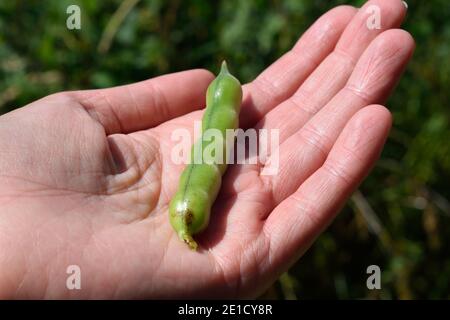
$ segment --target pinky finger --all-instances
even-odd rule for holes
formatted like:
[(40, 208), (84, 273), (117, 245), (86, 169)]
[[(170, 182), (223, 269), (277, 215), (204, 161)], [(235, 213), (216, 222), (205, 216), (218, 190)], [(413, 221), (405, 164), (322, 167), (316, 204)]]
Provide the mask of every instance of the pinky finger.
[(330, 223), (351, 194), (368, 173), (379, 156), (391, 126), (391, 115), (385, 107), (377, 105), (373, 105), (364, 108), (354, 115), (347, 124), (329, 154), (323, 165), (300, 186), (297, 191), (281, 203), (270, 215), (267, 219), (264, 226), (264, 235), (270, 244), (270, 260), (269, 267), (276, 269), (271, 271), (277, 273), (284, 271), (306, 251), (314, 240)]

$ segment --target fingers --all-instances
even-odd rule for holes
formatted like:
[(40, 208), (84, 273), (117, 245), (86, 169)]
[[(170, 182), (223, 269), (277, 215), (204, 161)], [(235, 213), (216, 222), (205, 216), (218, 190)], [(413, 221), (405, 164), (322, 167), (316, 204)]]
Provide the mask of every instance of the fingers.
[[(374, 34), (378, 34), (390, 28), (399, 27), (404, 19), (407, 9), (401, 0), (372, 0), (366, 2), (352, 21), (345, 30), (336, 47), (336, 51), (344, 52), (351, 57), (358, 56), (364, 51), (368, 43), (374, 38)], [(370, 22), (376, 22), (372, 18), (379, 13), (379, 25), (373, 24)]]
[[(281, 203), (271, 214), (265, 222), (263, 235), (270, 244), (270, 256), (275, 268), (284, 269), (297, 260), (319, 234), (331, 221), (353, 191), (367, 174), (378, 158), (388, 134), (391, 124), (391, 117), (389, 111), (381, 106), (373, 105), (360, 110), (348, 123), (336, 142), (322, 167), (318, 170), (301, 185), (295, 193)], [(287, 261), (286, 265), (282, 266), (281, 261)]]
[(176, 117), (203, 107), (205, 103), (205, 96), (207, 87), (214, 77), (208, 70), (197, 69), (165, 75), (133, 84), (104, 89), (72, 92), (91, 115), (103, 125), (108, 135), (116, 133), (126, 133), (149, 128)]
[[(267, 128), (280, 128), (280, 143), (285, 140), (302, 126), (340, 90), (344, 87), (355, 66), (361, 55), (373, 40), (385, 30), (398, 27), (404, 19), (406, 9), (400, 0), (396, 1), (386, 0), (374, 0), (366, 3), (357, 13), (346, 27), (333, 52), (327, 56), (317, 68), (291, 97), (269, 112), (264, 118), (261, 125)], [(380, 9), (380, 28), (368, 29), (367, 22), (373, 14), (373, 5)]]
[(414, 47), (413, 39), (407, 32), (400, 30), (388, 30), (374, 40), (359, 60), (349, 80), (343, 89), (307, 123), (299, 130), (285, 141), (276, 152), (278, 152), (280, 166), (278, 174), (273, 176), (265, 176), (270, 182), (275, 204), (279, 203), (291, 194), (314, 172), (322, 165), (338, 136), (350, 118), (363, 106), (380, 101), (386, 96), (387, 92), (393, 88), (412, 54)]
[(240, 126), (245, 128), (255, 124), (265, 114), (271, 109), (290, 96), (308, 76), (335, 47), (343, 31), (356, 12), (355, 8), (348, 6), (341, 6), (331, 10), (318, 19), (303, 35), (292, 49), (275, 62), (264, 71), (252, 82), (244, 86), (244, 95), (240, 118)]

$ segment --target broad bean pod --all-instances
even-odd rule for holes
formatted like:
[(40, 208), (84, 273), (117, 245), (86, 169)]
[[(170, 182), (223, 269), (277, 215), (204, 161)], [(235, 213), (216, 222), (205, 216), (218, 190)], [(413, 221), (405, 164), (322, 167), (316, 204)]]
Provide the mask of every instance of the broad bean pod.
[[(170, 202), (169, 211), (170, 222), (180, 239), (186, 243), (192, 250), (196, 250), (198, 246), (192, 236), (204, 230), (209, 223), (211, 208), (216, 199), (222, 183), (222, 176), (226, 170), (230, 143), (226, 133), (227, 129), (237, 129), (242, 98), (242, 89), (239, 80), (229, 73), (225, 60), (219, 74), (208, 87), (206, 97), (206, 109), (202, 119), (202, 127), (201, 138), (195, 142), (191, 150), (190, 162), (181, 174), (178, 190)], [(213, 153), (213, 157), (208, 161), (203, 158), (205, 150), (210, 149), (213, 142), (223, 147), (218, 149), (223, 152)], [(215, 130), (219, 134), (215, 135), (216, 139), (211, 139), (208, 130)], [(199, 161), (198, 155), (202, 155)]]

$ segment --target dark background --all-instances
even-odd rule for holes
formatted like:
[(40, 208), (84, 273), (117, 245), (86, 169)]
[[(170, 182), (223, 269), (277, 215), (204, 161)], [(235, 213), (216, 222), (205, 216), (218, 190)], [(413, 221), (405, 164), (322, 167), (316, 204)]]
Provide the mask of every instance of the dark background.
[[(323, 298), (450, 298), (450, 191), (449, 187), (450, 173), (449, 87), (450, 81), (450, 3), (446, 0), (408, 0), (409, 10), (404, 28), (412, 33), (417, 43), (416, 52), (397, 89), (387, 103), (394, 116), (394, 125), (382, 156), (374, 170), (332, 225), (294, 267), (282, 276), (262, 298), (296, 299)], [(134, 82), (170, 72), (194, 68), (207, 68), (216, 73), (221, 60), (226, 58), (233, 72), (244, 82), (249, 81), (292, 46), (304, 30), (325, 11), (339, 4), (361, 5), (363, 1), (323, 0), (224, 0), (220, 1), (142, 0), (108, 1), (54, 0), (38, 1), (0, 0), (0, 115), (53, 92), (75, 89), (99, 88)], [(372, 264), (380, 265), (382, 273), (382, 289), (370, 291), (366, 286), (366, 268)], [(66, 25), (66, 7), (75, 3), (81, 7), (81, 30), (67, 30)]]

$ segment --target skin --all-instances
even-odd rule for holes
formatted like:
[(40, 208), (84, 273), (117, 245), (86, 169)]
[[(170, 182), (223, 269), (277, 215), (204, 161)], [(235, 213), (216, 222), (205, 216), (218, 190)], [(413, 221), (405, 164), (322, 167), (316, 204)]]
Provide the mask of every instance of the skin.
[[(395, 85), (413, 52), (414, 42), (408, 33), (398, 29), (407, 11), (400, 0), (371, 0), (361, 9), (346, 6), (333, 9), (320, 18), (300, 39), (293, 48), (265, 70), (253, 81), (243, 86), (243, 102), (240, 117), (240, 127), (280, 128), (280, 170), (277, 176), (261, 176), (262, 165), (232, 165), (223, 178), (221, 193), (214, 204), (209, 228), (197, 239), (204, 252), (188, 251), (168, 222), (168, 204), (176, 189), (183, 166), (170, 165), (171, 133), (175, 128), (193, 128), (193, 121), (201, 119), (205, 92), (214, 75), (204, 70), (193, 70), (164, 76), (122, 87), (98, 90), (59, 93), (42, 99), (0, 117), (0, 297), (5, 298), (142, 298), (257, 297), (300, 257), (333, 219), (352, 192), (369, 172), (381, 151), (391, 125), (390, 112), (381, 105)], [(364, 27), (367, 16), (365, 9), (371, 5), (378, 5), (382, 13), (381, 29), (368, 30)], [(76, 264), (81, 268), (81, 290), (66, 289), (67, 266)]]
[[(170, 204), (169, 211), (170, 222), (181, 240), (185, 242), (191, 250), (197, 250), (198, 245), (192, 236), (204, 230), (208, 225), (211, 208), (218, 194), (221, 185), (222, 177), (227, 168), (226, 157), (222, 158), (220, 162), (203, 160), (204, 161), (194, 161), (194, 151), (191, 155), (191, 163), (186, 167), (181, 175), (179, 187)], [(227, 148), (225, 142), (227, 129), (236, 129), (238, 125), (238, 119), (242, 98), (242, 89), (239, 81), (228, 72), (226, 62), (223, 62), (221, 70), (218, 76), (208, 87), (206, 97), (207, 106), (202, 119), (202, 132), (203, 136), (197, 144), (200, 148), (196, 151), (202, 155), (207, 147), (214, 146), (214, 141), (210, 141), (203, 135), (210, 130), (218, 130), (224, 140), (216, 141), (215, 147), (220, 147), (218, 143), (222, 143), (225, 156)]]

